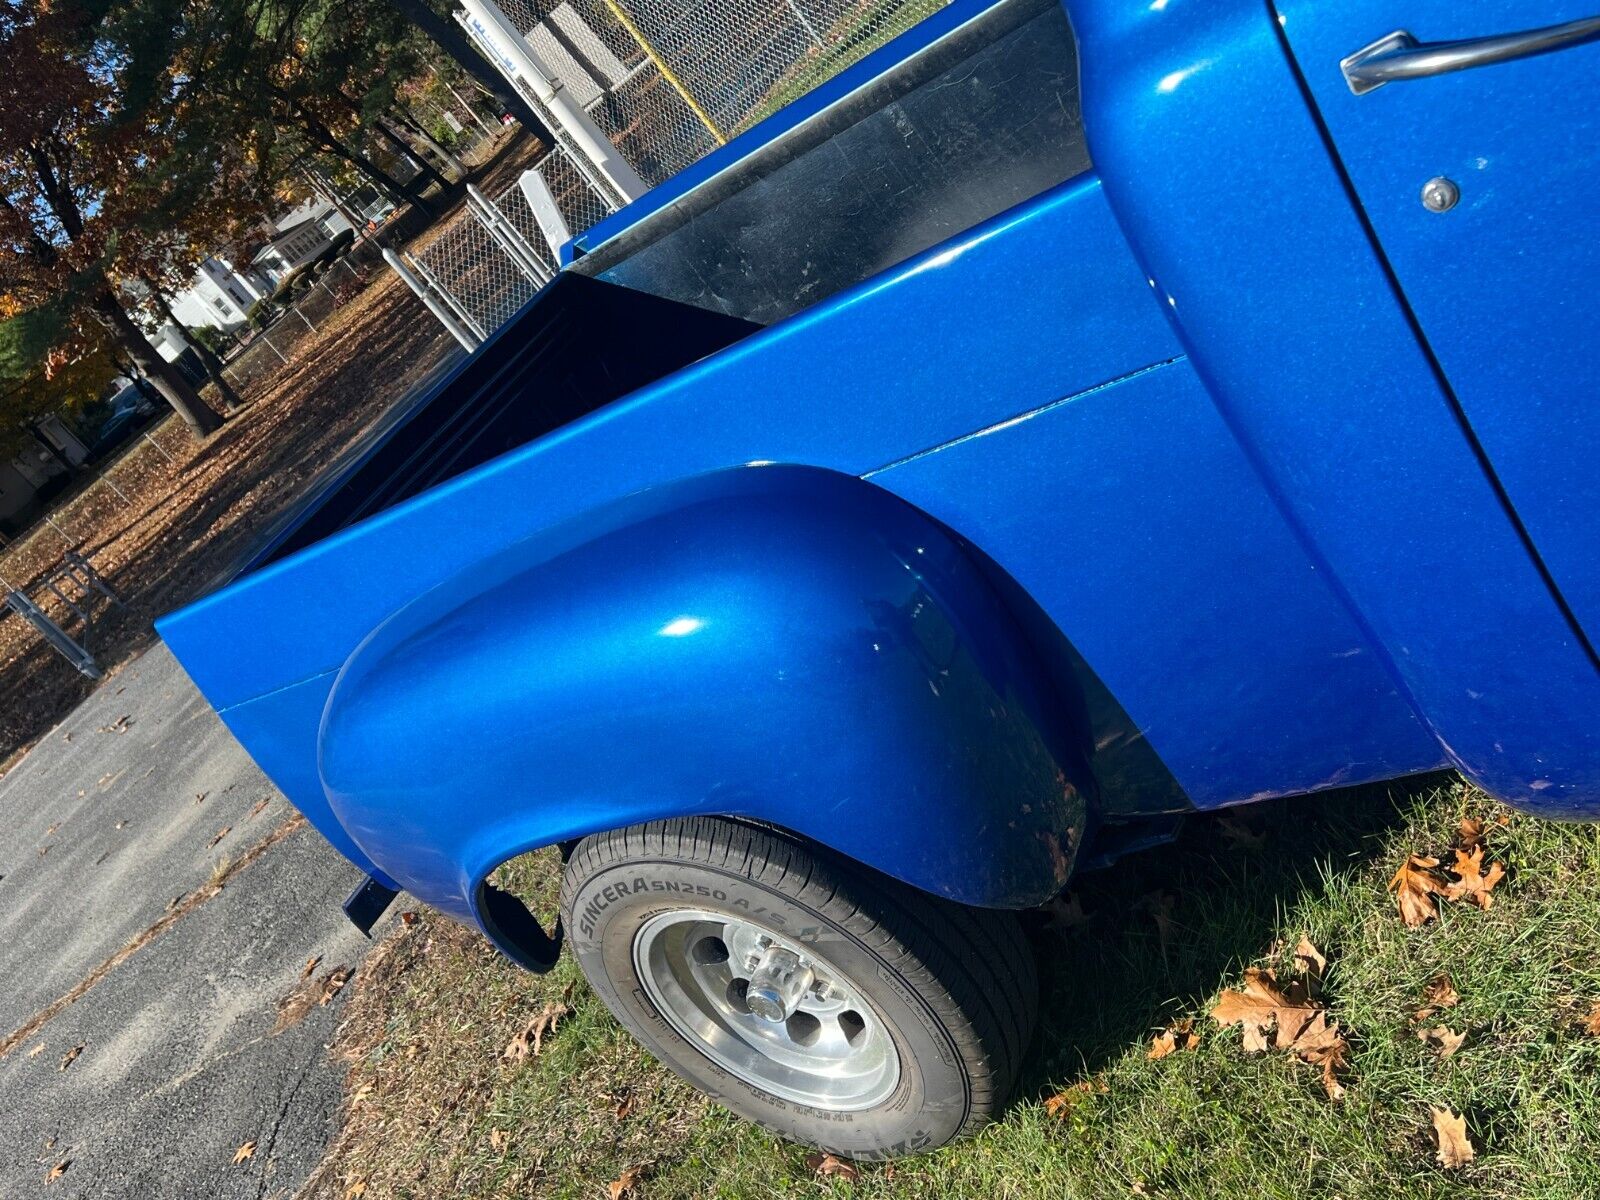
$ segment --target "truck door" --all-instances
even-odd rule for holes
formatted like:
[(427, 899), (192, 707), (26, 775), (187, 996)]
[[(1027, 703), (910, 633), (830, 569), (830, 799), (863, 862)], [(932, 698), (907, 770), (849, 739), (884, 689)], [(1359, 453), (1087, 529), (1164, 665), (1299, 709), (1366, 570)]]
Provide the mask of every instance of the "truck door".
[[(1429, 0), (1275, 0), (1281, 31), (1385, 257), (1465, 418), (1556, 587), (1593, 647), (1600, 638), (1600, 0), (1475, 0), (1470, 5)], [(1349, 386), (1385, 369), (1352, 346)]]

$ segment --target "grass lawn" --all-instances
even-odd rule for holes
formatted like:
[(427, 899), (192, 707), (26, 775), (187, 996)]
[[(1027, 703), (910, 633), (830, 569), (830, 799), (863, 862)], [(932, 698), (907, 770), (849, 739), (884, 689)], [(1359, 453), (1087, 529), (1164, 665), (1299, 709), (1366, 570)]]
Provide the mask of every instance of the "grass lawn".
[[(1179, 842), (1083, 878), (1077, 892), (1086, 920), (1040, 930), (1044, 1018), (1021, 1089), (1003, 1119), (973, 1140), (910, 1160), (861, 1167), (857, 1181), (816, 1176), (802, 1148), (785, 1145), (705, 1101), (641, 1052), (590, 993), (568, 957), (549, 977), (530, 976), (500, 961), (479, 937), (429, 913), (396, 928), (363, 968), (337, 1049), (350, 1059), (343, 1133), (304, 1196), (598, 1197), (629, 1168), (642, 1168), (634, 1196), (1131, 1197), (1575, 1197), (1600, 1195), (1600, 1041), (1577, 1021), (1600, 997), (1600, 834), (1594, 826), (1555, 825), (1510, 813), (1449, 776), (1252, 807), (1229, 819), (1194, 819)], [(1318, 1071), (1281, 1052), (1245, 1055), (1239, 1028), (1221, 1029), (1206, 1016), (1222, 988), (1238, 986), (1247, 965), (1275, 965), (1282, 975), (1302, 934), (1329, 956), (1325, 999), (1352, 1044), (1344, 1100), (1327, 1099)], [(1464, 814), (1486, 820), (1489, 856), (1508, 868), (1488, 910), (1446, 903), (1438, 921), (1408, 930), (1384, 885), (1410, 851), (1445, 857)], [(1447, 971), (1461, 1001), (1427, 1020), (1467, 1034), (1459, 1053), (1444, 1059), (1416, 1036), (1427, 981)], [(1436, 1162), (1430, 1104), (1464, 1114), (1477, 1159), (1448, 1171)], [(572, 1011), (523, 1064), (502, 1058), (502, 1049), (547, 1002), (567, 997)], [(512, 865), (519, 891), (553, 905), (556, 862), (546, 853)], [(1199, 1046), (1150, 1060), (1151, 1035), (1181, 1016), (1194, 1016)]]

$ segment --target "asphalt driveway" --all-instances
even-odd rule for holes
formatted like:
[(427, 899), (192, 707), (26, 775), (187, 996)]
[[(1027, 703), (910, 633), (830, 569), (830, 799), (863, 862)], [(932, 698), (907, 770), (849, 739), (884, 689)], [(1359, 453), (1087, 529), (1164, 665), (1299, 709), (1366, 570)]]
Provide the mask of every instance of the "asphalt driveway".
[[(0, 781), (0, 1196), (11, 1197), (266, 1197), (291, 1195), (318, 1162), (332, 1133), (343, 1069), (327, 1055), (342, 995), (318, 1005), (327, 973), (340, 966), (356, 967), (369, 943), (346, 922), (338, 906), (360, 875), (302, 822), (227, 733), (165, 648), (158, 645), (115, 675)], [(280, 1021), (280, 1004), (293, 994), (310, 1000), (298, 1021)], [(235, 1165), (236, 1151), (253, 1141), (253, 1153)]]

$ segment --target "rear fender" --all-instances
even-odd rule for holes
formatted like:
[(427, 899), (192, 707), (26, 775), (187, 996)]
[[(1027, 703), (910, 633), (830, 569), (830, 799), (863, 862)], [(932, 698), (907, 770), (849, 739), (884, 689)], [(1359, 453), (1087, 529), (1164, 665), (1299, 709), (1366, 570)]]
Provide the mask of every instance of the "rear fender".
[(805, 467), (761, 466), (724, 471), (652, 490), (517, 545), (398, 611), (361, 644), (337, 676), (320, 727), (320, 774), (333, 811), (369, 858), (411, 893), (481, 927), (513, 957), (537, 963), (550, 950), (508, 930), (515, 913), (484, 881), (501, 862), (532, 849), (659, 818), (717, 814), (775, 824), (923, 890), (976, 906), (1031, 907), (1063, 887), (1081, 843), (1093, 785), (1086, 763), (1087, 735), (1017, 621), (958, 537), (909, 505), (858, 478)]

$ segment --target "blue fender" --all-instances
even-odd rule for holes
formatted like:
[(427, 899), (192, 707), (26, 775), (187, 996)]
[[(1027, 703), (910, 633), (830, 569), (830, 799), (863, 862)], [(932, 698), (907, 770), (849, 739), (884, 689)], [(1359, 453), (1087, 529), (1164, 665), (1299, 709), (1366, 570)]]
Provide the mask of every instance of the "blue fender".
[(369, 859), (414, 895), (484, 928), (508, 953), (525, 960), (483, 881), (498, 864), (529, 850), (653, 819), (716, 814), (778, 825), (916, 887), (976, 906), (1027, 907), (1044, 901), (1064, 886), (1082, 840), (1092, 791), (1085, 730), (1061, 727), (1075, 710), (972, 554), (945, 527), (881, 489), (846, 475), (805, 467), (753, 465), (650, 490), (511, 547), (398, 611), (361, 643), (340, 672), (326, 705), (319, 738), (320, 774), (333, 811)]

